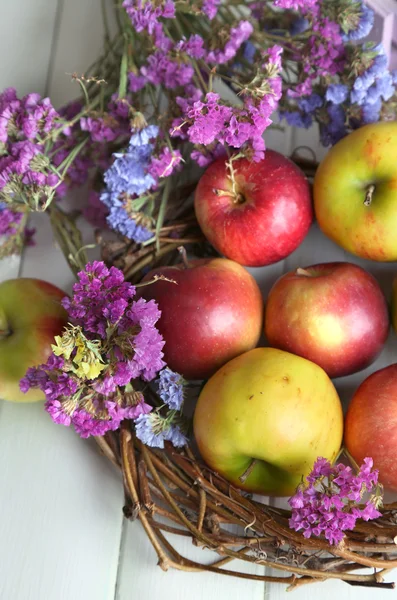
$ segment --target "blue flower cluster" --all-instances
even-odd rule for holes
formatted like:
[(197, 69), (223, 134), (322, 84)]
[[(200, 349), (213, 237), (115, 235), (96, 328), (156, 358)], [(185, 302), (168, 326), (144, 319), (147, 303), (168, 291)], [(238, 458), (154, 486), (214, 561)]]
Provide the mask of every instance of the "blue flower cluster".
[(107, 220), (109, 226), (123, 235), (139, 243), (149, 240), (154, 234), (142, 224), (137, 222), (130, 210), (128, 199), (135, 196), (139, 196), (150, 190), (157, 182), (148, 171), (154, 145), (150, 142), (158, 135), (158, 126), (150, 125), (132, 135), (126, 153), (114, 153), (115, 160), (103, 176), (107, 187), (99, 198), (110, 210)]
[[(381, 44), (375, 45), (363, 44), (360, 59), (356, 61), (355, 71), (346, 72), (340, 76), (339, 82), (335, 80), (328, 84), (325, 94), (320, 95), (314, 91), (309, 95), (297, 98), (293, 110), (280, 109), (280, 117), (285, 119), (289, 126), (304, 128), (309, 128), (315, 120), (319, 122), (321, 143), (325, 146), (334, 144), (346, 135), (349, 131), (362, 125), (379, 121), (383, 102), (390, 100), (396, 91), (397, 73), (388, 71), (388, 61), (384, 49)], [(355, 11), (348, 32), (341, 35), (344, 42), (355, 42), (367, 37), (373, 27), (374, 19), (374, 12), (362, 2), (354, 3)]]

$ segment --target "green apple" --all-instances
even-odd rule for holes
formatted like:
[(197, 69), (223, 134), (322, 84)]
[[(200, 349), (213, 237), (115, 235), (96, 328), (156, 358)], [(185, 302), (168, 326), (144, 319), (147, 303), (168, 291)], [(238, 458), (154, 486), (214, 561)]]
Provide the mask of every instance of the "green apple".
[(46, 281), (30, 278), (19, 278), (3, 281), (0, 285), (0, 399), (18, 402), (31, 402), (44, 400), (44, 394), (39, 390), (30, 390), (25, 395), (19, 388), (19, 382), (29, 367), (39, 365), (46, 361), (51, 352), (51, 345), (54, 341), (54, 336), (61, 334), (63, 328), (67, 321), (67, 314), (61, 305), (61, 301), (66, 295), (63, 291)]
[(397, 120), (370, 124), (357, 129), (335, 144), (320, 164), (315, 176), (313, 188), (315, 214), (320, 227), (325, 234), (338, 244), (351, 253), (366, 259), (385, 262), (397, 260)]
[(233, 359), (216, 372), (206, 383), (200, 394), (193, 419), (194, 434), (201, 456), (210, 467), (236, 486), (252, 492), (268, 495), (283, 496), (292, 495), (303, 477), (309, 473), (317, 457), (323, 457), (333, 461), (339, 452), (343, 433), (343, 414), (340, 400), (332, 382), (323, 369), (307, 359), (273, 348), (256, 348)]

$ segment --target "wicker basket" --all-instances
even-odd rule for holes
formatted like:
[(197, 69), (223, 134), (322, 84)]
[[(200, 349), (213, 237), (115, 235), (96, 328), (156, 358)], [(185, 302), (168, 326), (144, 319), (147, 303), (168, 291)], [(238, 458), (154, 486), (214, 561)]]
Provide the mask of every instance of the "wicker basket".
[[(159, 566), (164, 570), (171, 568), (194, 572), (204, 571), (242, 578), (284, 584), (289, 591), (304, 584), (332, 579), (342, 580), (351, 585), (394, 589), (394, 584), (383, 581), (389, 571), (397, 567), (397, 503), (383, 506), (381, 518), (371, 522), (358, 521), (354, 530), (347, 532), (342, 544), (332, 546), (324, 539), (315, 538), (305, 539), (302, 534), (291, 530), (288, 525), (290, 511), (266, 504), (235, 488), (218, 474), (202, 463), (191, 448), (176, 449), (167, 442), (164, 450), (155, 450), (147, 447), (138, 440), (126, 421), (121, 429), (96, 440), (102, 452), (122, 473), (125, 492), (124, 515), (131, 520), (139, 519), (157, 555)], [(128, 239), (104, 242), (97, 236), (102, 248), (102, 259), (108, 264), (122, 268), (127, 280), (137, 283), (142, 276), (142, 269), (174, 262), (178, 256), (177, 248), (182, 245), (200, 256), (214, 254), (214, 250), (205, 241), (196, 222), (192, 204), (186, 200), (195, 187), (194, 182), (172, 200), (173, 221), (165, 220), (157, 243), (141, 248)], [(87, 262), (80, 234), (72, 218), (54, 206), (50, 211), (53, 228), (72, 269), (76, 272), (79, 266), (72, 258), (78, 254), (83, 262)], [(193, 545), (205, 547), (219, 554), (220, 559), (212, 564), (201, 564), (181, 555), (167, 538), (166, 533), (191, 538)], [(257, 564), (276, 570), (280, 574), (258, 575), (227, 568), (231, 561)], [(316, 163), (294, 154), (291, 158), (303, 169), (310, 180), (315, 173)], [(366, 567), (369, 573), (356, 573)]]

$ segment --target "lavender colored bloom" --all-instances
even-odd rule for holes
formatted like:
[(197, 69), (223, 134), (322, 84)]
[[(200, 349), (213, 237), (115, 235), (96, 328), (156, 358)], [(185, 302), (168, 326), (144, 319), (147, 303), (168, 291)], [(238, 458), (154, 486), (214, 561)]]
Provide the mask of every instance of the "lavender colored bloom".
[[(79, 281), (73, 287), (73, 297), (64, 299), (61, 304), (68, 312), (75, 325), (80, 325), (85, 331), (106, 338), (106, 330), (109, 322), (113, 324), (111, 306), (122, 300), (126, 300), (128, 304), (135, 295), (135, 287), (124, 281), (123, 273), (115, 267), (108, 268), (101, 262), (95, 261), (86, 265), (85, 270), (78, 273)], [(119, 310), (116, 315), (119, 319)]]
[(104, 173), (104, 180), (108, 188), (111, 192), (124, 193), (131, 195), (141, 195), (152, 187), (156, 183), (153, 177), (146, 171), (152, 151), (152, 146), (148, 144), (142, 146), (130, 147), (126, 153), (118, 153), (114, 154), (116, 159), (108, 170)]
[(303, 10), (307, 12), (313, 9), (317, 5), (319, 0), (274, 0), (274, 5), (280, 8), (298, 11)]
[(189, 56), (193, 58), (200, 59), (205, 57), (206, 51), (204, 45), (204, 40), (199, 34), (195, 34), (190, 36), (187, 40), (183, 39), (176, 44), (175, 49), (180, 52), (185, 52)]
[(223, 49), (217, 49), (208, 52), (206, 60), (211, 63), (220, 64), (226, 63), (234, 57), (244, 42), (247, 41), (253, 32), (253, 25), (248, 21), (241, 20), (237, 27), (231, 28), (229, 38)]
[[(112, 206), (106, 219), (106, 222), (110, 228), (116, 231), (137, 243), (141, 243), (146, 241), (153, 237), (153, 232), (137, 222), (127, 211), (123, 206)], [(101, 199), (103, 199), (103, 195), (101, 195)]]
[(288, 124), (293, 127), (308, 128), (313, 124), (313, 117), (309, 114), (303, 114), (298, 111), (280, 111), (280, 117), (285, 119)]
[(340, 104), (346, 100), (348, 96), (349, 91), (347, 86), (343, 84), (332, 84), (327, 88), (325, 97), (327, 101), (329, 101), (335, 104)]
[(169, 441), (176, 447), (181, 447), (187, 443), (186, 437), (178, 425), (172, 424), (168, 424), (166, 420), (161, 418), (160, 416), (152, 412), (153, 413), (140, 415), (135, 421), (135, 429), (137, 438), (141, 440), (145, 444), (152, 447), (164, 449), (164, 441)]
[(288, 500), (292, 510), (289, 524), (292, 529), (303, 532), (303, 536), (307, 538), (324, 535), (330, 544), (339, 544), (343, 539), (345, 530), (353, 530), (358, 517), (367, 520), (376, 518), (381, 515), (376, 506), (380, 499), (377, 493), (368, 500), (362, 510), (359, 505), (365, 492), (371, 492), (378, 484), (378, 472), (372, 470), (373, 464), (372, 459), (366, 458), (358, 473), (354, 473), (351, 468), (340, 463), (333, 467), (325, 458), (319, 458), (315, 463), (311, 472), (306, 479), (307, 483), (299, 486), (294, 496)]
[(169, 441), (176, 447), (182, 447), (187, 444), (187, 440), (186, 436), (178, 425), (172, 425), (164, 432), (165, 440)]
[(360, 1), (358, 9), (357, 16), (354, 23), (354, 27), (349, 27), (348, 31), (344, 33), (343, 38), (344, 41), (355, 41), (360, 40), (368, 36), (371, 31), (373, 27), (374, 21), (374, 11), (369, 7)]
[(164, 0), (160, 2), (153, 2), (150, 0), (124, 0), (122, 5), (125, 9), (131, 20), (133, 27), (137, 32), (141, 32), (147, 30), (149, 34), (152, 34), (159, 18), (173, 18), (175, 15), (175, 6), (173, 0)]
[(159, 448), (164, 449), (165, 434), (164, 430), (160, 430), (155, 432), (153, 428), (153, 413), (150, 414), (143, 414), (139, 416), (135, 421), (135, 430), (137, 438), (145, 444), (151, 447)]
[(179, 150), (173, 150), (171, 151), (169, 147), (165, 146), (157, 157), (152, 156), (150, 164), (148, 167), (148, 173), (156, 180), (163, 177), (167, 177), (171, 175), (180, 165), (182, 160), (182, 156)]
[(303, 97), (298, 100), (298, 106), (304, 113), (309, 114), (314, 112), (318, 108), (322, 107), (323, 104), (323, 100), (317, 93), (313, 93), (307, 97)]
[[(194, 71), (193, 66), (189, 63), (182, 63), (178, 60), (171, 58), (168, 53), (162, 50), (158, 50), (148, 56), (147, 64), (141, 67), (140, 74), (144, 79), (144, 81), (156, 85), (164, 85), (167, 89), (172, 89), (189, 84), (193, 77)], [(139, 86), (143, 80), (134, 78), (135, 76), (130, 76), (130, 82), (136, 89), (140, 89)]]
[(23, 213), (19, 211), (14, 210), (10, 207), (5, 204), (0, 202), (0, 236), (7, 236), (14, 235), (17, 231), (18, 227), (21, 222), (23, 217)]
[(221, 0), (203, 0), (201, 9), (204, 14), (211, 20), (216, 16), (218, 10), (218, 6), (221, 4)]
[(159, 377), (156, 381), (159, 395), (163, 402), (169, 406), (172, 410), (180, 410), (182, 406), (184, 398), (184, 391), (183, 387), (184, 381), (182, 377), (167, 367), (159, 372)]

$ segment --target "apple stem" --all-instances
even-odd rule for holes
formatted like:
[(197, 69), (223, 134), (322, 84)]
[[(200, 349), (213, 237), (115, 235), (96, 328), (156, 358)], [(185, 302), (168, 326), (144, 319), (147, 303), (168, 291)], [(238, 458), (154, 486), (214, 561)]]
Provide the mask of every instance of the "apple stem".
[(258, 461), (257, 459), (253, 459), (245, 471), (239, 478), (239, 480), (241, 483), (245, 483), (246, 480), (251, 473)]
[(373, 194), (376, 188), (374, 184), (371, 184), (367, 186), (366, 191), (364, 203), (365, 206), (370, 206), (372, 202), (373, 196)]
[(305, 269), (301, 268), (297, 268), (296, 271), (296, 275), (300, 276), (311, 277), (311, 273)]
[(190, 265), (187, 258), (187, 254), (186, 249), (182, 246), (181, 246), (177, 248), (182, 257), (183, 265), (184, 263), (185, 268), (190, 268)]

